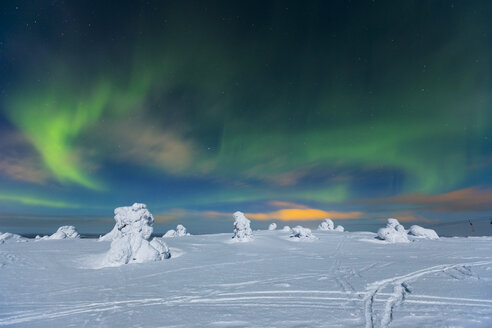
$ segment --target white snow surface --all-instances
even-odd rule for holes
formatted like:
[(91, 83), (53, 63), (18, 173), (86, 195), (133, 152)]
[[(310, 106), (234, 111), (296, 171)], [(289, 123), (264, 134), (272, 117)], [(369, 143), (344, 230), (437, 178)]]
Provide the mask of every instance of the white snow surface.
[(233, 215), (234, 221), (235, 219), (234, 223), (233, 238), (232, 236), (233, 241), (243, 242), (247, 242), (253, 240), (253, 236), (250, 224), (251, 221), (245, 217), (244, 213), (240, 212), (241, 211), (236, 211)]
[(412, 225), (409, 230), (408, 234), (416, 238), (421, 238), (435, 240), (439, 239), (439, 237), (435, 230), (431, 229), (427, 229), (417, 225)]
[(168, 260), (94, 270), (86, 268), (83, 261), (89, 255), (105, 252), (111, 243), (88, 239), (54, 240), (48, 243), (3, 243), (0, 247), (0, 326), (13, 327), (249, 327), (422, 327), (426, 328), (447, 327), (490, 328), (492, 314), (492, 237), (420, 239), (410, 243), (385, 244), (364, 241), (375, 240), (376, 234), (359, 232), (331, 233), (315, 233), (318, 239), (308, 243), (294, 243), (280, 231), (256, 231), (254, 240), (248, 243), (229, 243), (231, 234), (201, 235), (172, 239), (171, 250), (173, 257)]
[(393, 218), (388, 218), (386, 227), (378, 229), (378, 237), (383, 240), (389, 243), (399, 243), (410, 242), (407, 232), (403, 226), (397, 220)]
[(292, 229), (288, 226), (287, 225), (283, 227), (281, 231), (286, 232), (291, 232)]
[(121, 235), (121, 233), (116, 224), (111, 231), (104, 235), (99, 237), (98, 241), (112, 241), (112, 240), (120, 237)]
[(116, 227), (119, 232), (114, 234), (109, 251), (102, 255), (88, 260), (94, 268), (117, 266), (130, 263), (142, 263), (162, 260), (170, 258), (171, 254), (166, 244), (159, 238), (150, 239), (153, 229), (154, 218), (147, 208), (145, 204), (136, 203), (131, 206), (125, 207), (119, 207), (114, 210), (115, 215)]
[(268, 230), (273, 231), (271, 230), (275, 230), (277, 229), (277, 225), (276, 223), (272, 223), (268, 226)]

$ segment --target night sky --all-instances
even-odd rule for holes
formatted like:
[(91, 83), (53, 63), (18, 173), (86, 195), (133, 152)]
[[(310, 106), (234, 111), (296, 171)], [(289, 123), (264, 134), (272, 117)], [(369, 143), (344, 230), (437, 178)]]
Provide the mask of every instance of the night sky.
[(192, 1), (1, 1), (0, 14), (0, 231), (32, 233), (53, 231), (61, 224), (74, 224), (82, 232), (100, 233), (111, 227), (113, 208), (139, 202), (147, 203), (156, 218), (159, 232), (183, 222), (192, 233), (230, 231), (232, 211), (241, 210), (254, 220), (253, 227), (262, 228), (275, 219), (290, 225), (300, 222), (311, 227), (327, 216), (350, 229), (376, 229), (385, 217), (396, 217), (406, 225), (440, 226), (459, 220), (488, 220), (492, 213), (492, 1)]

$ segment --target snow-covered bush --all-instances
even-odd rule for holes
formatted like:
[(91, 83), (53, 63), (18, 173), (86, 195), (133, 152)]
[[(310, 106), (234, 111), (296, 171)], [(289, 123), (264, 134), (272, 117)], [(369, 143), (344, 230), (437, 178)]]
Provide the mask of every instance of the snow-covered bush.
[(150, 239), (153, 229), (154, 218), (147, 208), (145, 204), (134, 203), (132, 206), (115, 208), (115, 215), (116, 227), (119, 232), (114, 234), (110, 249), (105, 255), (103, 262), (103, 266), (116, 266), (129, 263), (141, 263), (151, 261), (156, 261), (166, 259), (171, 257), (170, 251), (165, 243), (159, 238), (154, 238)]
[(288, 226), (284, 226), (282, 229), (283, 232), (291, 232), (292, 229)]
[(323, 220), (318, 227), (318, 230), (323, 231), (329, 231), (334, 230), (334, 222), (330, 219), (327, 218)]
[(408, 236), (406, 231), (402, 225), (395, 219), (389, 217), (386, 227), (378, 229), (378, 237), (381, 239), (391, 243), (409, 242)]
[(17, 234), (9, 233), (8, 232), (4, 233), (0, 232), (0, 244), (2, 244), (8, 242), (26, 242), (27, 240), (27, 239)]
[(277, 228), (277, 224), (275, 223), (271, 223), (268, 228), (268, 230), (276, 230)]
[(163, 236), (164, 238), (177, 237), (188, 236), (191, 234), (187, 233), (186, 229), (183, 225), (179, 224), (178, 224), (176, 228), (176, 230), (172, 229), (166, 232)]
[(305, 228), (301, 226), (297, 226), (293, 228), (292, 227), (290, 239), (291, 238), (296, 238), (300, 240), (311, 239), (316, 239), (309, 228)]
[(237, 211), (233, 214), (234, 222), (234, 234), (232, 238), (233, 240), (238, 241), (245, 242), (249, 241), (253, 239), (252, 231), (250, 227), (250, 220), (246, 218), (242, 212), (238, 211)]
[(430, 239), (434, 240), (439, 239), (439, 237), (435, 230), (431, 229), (427, 229), (417, 225), (414, 225), (410, 227), (409, 234), (410, 235), (416, 238), (426, 239)]
[(338, 225), (334, 230), (334, 231), (343, 232), (344, 232), (344, 227), (340, 225)]

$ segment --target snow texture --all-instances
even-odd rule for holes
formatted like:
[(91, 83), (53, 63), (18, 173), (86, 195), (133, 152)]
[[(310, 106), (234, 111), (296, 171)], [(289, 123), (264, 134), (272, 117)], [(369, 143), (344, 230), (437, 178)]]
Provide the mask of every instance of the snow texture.
[(195, 235), (172, 240), (172, 258), (168, 260), (96, 270), (87, 269), (86, 257), (107, 251), (109, 243), (88, 239), (56, 240), (49, 242), (3, 243), (0, 247), (0, 327), (48, 328), (53, 327), (174, 327), (199, 328), (243, 327), (247, 328), (272, 327), (423, 328), (450, 327), (487, 328), (492, 321), (492, 237), (456, 238), (441, 237), (439, 241), (420, 239), (416, 242), (384, 245), (374, 239), (375, 232), (318, 233), (316, 242), (293, 242), (284, 232), (278, 231), (255, 231), (255, 242), (230, 244), (230, 234)]
[(416, 238), (428, 239), (435, 240), (439, 239), (439, 237), (435, 230), (431, 229), (427, 229), (417, 225), (411, 225), (410, 229), (408, 234)]
[(301, 240), (309, 240), (317, 238), (314, 236), (309, 228), (306, 228), (301, 226), (297, 226), (293, 228), (292, 229), (292, 230), (290, 238), (293, 238)]
[(150, 239), (153, 229), (154, 218), (147, 208), (145, 204), (136, 203), (128, 207), (121, 207), (114, 209), (116, 226), (120, 234), (115, 234), (111, 243), (110, 249), (104, 256), (98, 267), (117, 266), (130, 263), (141, 263), (161, 260), (170, 258), (171, 254), (166, 244), (159, 238)]
[(0, 244), (2, 244), (8, 242), (27, 242), (28, 240), (28, 239), (16, 234), (10, 233), (8, 232), (4, 233), (0, 232)]
[(271, 230), (276, 230), (277, 228), (277, 224), (275, 223), (271, 223), (268, 228), (268, 230), (273, 231)]
[(281, 231), (286, 232), (291, 232), (292, 229), (288, 226), (284, 226)]
[(334, 223), (331, 219), (327, 218), (323, 220), (318, 227), (318, 230), (323, 231), (330, 231), (334, 230)]
[(401, 224), (397, 220), (393, 218), (388, 218), (386, 227), (379, 229), (377, 234), (380, 239), (385, 241), (389, 243), (402, 243), (409, 242), (407, 232)]
[(237, 211), (233, 214), (234, 222), (234, 228), (233, 233), (234, 233), (232, 238), (234, 241), (243, 242), (247, 242), (252, 240), (253, 238), (252, 229), (251, 231), (250, 223), (251, 221), (245, 217), (245, 216), (242, 212), (238, 211)]

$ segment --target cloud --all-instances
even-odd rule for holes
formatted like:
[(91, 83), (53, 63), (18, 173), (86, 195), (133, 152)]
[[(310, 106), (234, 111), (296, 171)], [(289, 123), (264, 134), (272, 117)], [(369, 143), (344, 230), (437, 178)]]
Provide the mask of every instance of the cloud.
[(0, 137), (0, 152), (2, 155), (0, 158), (0, 174), (9, 178), (9, 179), (34, 183), (41, 184), (46, 182), (50, 177), (40, 164), (40, 159), (32, 148), (29, 143), (20, 133), (10, 132), (4, 132)]
[(421, 193), (412, 193), (386, 198), (380, 198), (367, 200), (364, 202), (382, 204), (406, 204), (418, 206), (419, 208), (442, 212), (480, 211), (492, 210), (492, 189), (480, 189), (476, 187), (471, 187), (469, 188), (461, 189), (451, 192), (433, 195), (428, 195)]
[(331, 211), (326, 211), (318, 209), (310, 208), (292, 208), (288, 209), (283, 209), (271, 212), (259, 213), (246, 213), (246, 216), (254, 220), (270, 220), (293, 221), (301, 221), (320, 220), (325, 218), (342, 219), (353, 219), (360, 218), (363, 213), (355, 211), (351, 212)]
[(114, 156), (118, 159), (133, 162), (148, 167), (160, 168), (172, 173), (176, 173), (181, 172), (187, 168), (193, 163), (195, 150), (191, 141), (186, 140), (177, 133), (171, 130), (164, 130), (153, 126), (152, 122), (147, 122), (140, 120), (134, 120), (130, 121), (121, 121), (104, 127), (104, 135), (110, 138), (115, 149)]
[(298, 204), (293, 202), (283, 201), (270, 201), (268, 204), (273, 207), (282, 208), (290, 208), (297, 209), (295, 208), (303, 209), (308, 208), (308, 207), (302, 204)]

